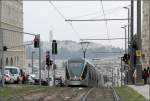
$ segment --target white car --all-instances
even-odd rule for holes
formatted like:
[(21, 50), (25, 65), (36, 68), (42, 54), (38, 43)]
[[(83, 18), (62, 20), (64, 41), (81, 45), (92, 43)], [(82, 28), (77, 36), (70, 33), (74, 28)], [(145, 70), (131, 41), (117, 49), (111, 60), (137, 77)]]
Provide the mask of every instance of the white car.
[(14, 83), (14, 80), (12, 75), (9, 70), (5, 70), (5, 74), (4, 77), (5, 83)]
[(8, 70), (12, 75), (12, 77), (13, 81), (17, 83), (22, 82), (21, 72), (19, 67), (7, 66), (6, 65), (5, 70)]
[(35, 82), (36, 75), (34, 74), (29, 74), (28, 77), (28, 83), (30, 84), (34, 84)]

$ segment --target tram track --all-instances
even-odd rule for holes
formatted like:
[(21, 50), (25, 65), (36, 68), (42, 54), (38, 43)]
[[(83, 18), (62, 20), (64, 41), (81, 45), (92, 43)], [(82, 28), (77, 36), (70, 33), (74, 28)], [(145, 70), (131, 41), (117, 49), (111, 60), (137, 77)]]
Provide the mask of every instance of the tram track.
[(83, 87), (50, 87), (44, 91), (40, 91), (40, 90), (38, 91), (36, 90), (29, 93), (23, 94), (19, 96), (13, 97), (12, 99), (6, 100), (9, 101), (117, 101), (114, 98), (113, 89), (109, 88), (111, 89), (103, 88), (91, 88), (85, 87), (87, 88)]
[(114, 96), (113, 89), (101, 88), (92, 88), (90, 89), (82, 95), (81, 99), (79, 100), (82, 101), (116, 101), (116, 99), (114, 99)]
[(85, 91), (81, 97), (80, 101), (86, 101), (87, 98), (91, 91), (95, 89), (93, 88), (89, 89), (86, 93)]

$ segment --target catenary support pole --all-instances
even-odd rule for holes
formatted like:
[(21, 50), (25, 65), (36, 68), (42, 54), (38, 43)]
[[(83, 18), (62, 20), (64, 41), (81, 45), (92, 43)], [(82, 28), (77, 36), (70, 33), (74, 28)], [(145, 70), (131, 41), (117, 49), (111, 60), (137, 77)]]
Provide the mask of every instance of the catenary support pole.
[(133, 71), (135, 67), (134, 62), (134, 51), (133, 47), (134, 33), (134, 0), (131, 0), (131, 24), (130, 28), (131, 26), (130, 35), (130, 48), (131, 46), (130, 51), (131, 51), (130, 54), (130, 67), (131, 69), (129, 71), (130, 77), (129, 82), (133, 83), (131, 82), (133, 82), (133, 77), (132, 79), (133, 75)]
[[(142, 51), (141, 50), (141, 41), (142, 43), (141, 38), (141, 0), (137, 0), (137, 42), (138, 50)], [(137, 69), (137, 78), (136, 83), (141, 83), (142, 81), (142, 67), (141, 60), (141, 56), (137, 56), (136, 71)]]
[(35, 52), (33, 50), (32, 52), (32, 74), (34, 70), (34, 68), (33, 57), (33, 56)]
[(123, 77), (122, 73), (123, 69), (122, 68), (123, 67), (122, 64), (122, 56), (121, 58), (121, 70), (120, 68), (121, 74), (121, 87), (123, 85), (122, 80), (122, 75)]
[(41, 46), (40, 33), (39, 35), (39, 82), (41, 86)]
[(4, 34), (2, 30), (2, 86), (3, 88), (5, 84), (4, 75), (5, 67), (4, 56), (4, 52), (3, 48), (4, 44)]
[(55, 54), (53, 54), (54, 61), (52, 62), (54, 62), (53, 65), (53, 84), (55, 87), (55, 67), (56, 69), (55, 65), (56, 67), (55, 62)]

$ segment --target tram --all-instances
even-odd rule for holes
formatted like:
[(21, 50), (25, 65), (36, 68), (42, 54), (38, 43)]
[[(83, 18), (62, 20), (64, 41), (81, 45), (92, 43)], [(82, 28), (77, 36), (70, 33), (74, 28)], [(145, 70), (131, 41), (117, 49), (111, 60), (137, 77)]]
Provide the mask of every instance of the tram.
[(65, 75), (66, 79), (65, 81), (66, 86), (85, 86), (89, 87), (98, 86), (98, 87), (102, 86), (103, 77), (98, 71), (94, 65), (88, 61), (84, 59), (71, 59), (67, 60), (65, 67), (66, 71)]

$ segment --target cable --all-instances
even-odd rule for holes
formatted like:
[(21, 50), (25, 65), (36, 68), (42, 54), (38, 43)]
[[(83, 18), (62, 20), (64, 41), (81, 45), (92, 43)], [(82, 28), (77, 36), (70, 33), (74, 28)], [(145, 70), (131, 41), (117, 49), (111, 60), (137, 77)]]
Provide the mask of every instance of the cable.
[[(125, 40), (125, 38), (110, 38), (108, 39), (80, 39), (83, 40)], [(127, 39), (127, 38), (126, 37), (126, 39)]]
[[(111, 43), (111, 41), (109, 39), (109, 32), (108, 27), (108, 23), (109, 22), (105, 21), (107, 32), (108, 41)], [(106, 17), (103, 4), (102, 0), (101, 1), (101, 5), (103, 13), (104, 19), (106, 19)]]
[[(50, 1), (48, 2), (54, 7), (52, 8), (56, 8), (55, 9), (58, 13), (64, 20), (65, 22), (66, 18), (65, 17), (55, 5)], [(80, 37), (78, 32), (77, 32), (72, 24), (73, 23), (67, 22), (70, 26), (78, 38), (80, 42)]]
[[(68, 19), (73, 19), (80, 18), (92, 15), (94, 15), (98, 14), (99, 11), (91, 13), (88, 13), (83, 15), (75, 16)], [(106, 15), (106, 13), (109, 14), (113, 13), (124, 8), (120, 7), (117, 7), (115, 8), (106, 10), (105, 13)], [(100, 18), (98, 17), (103, 16), (103, 14), (98, 16), (91, 18), (90, 19)]]
[[(105, 14), (109, 15), (113, 13), (118, 12), (118, 10), (124, 9), (121, 7), (115, 7), (117, 8), (110, 9), (105, 11)], [(101, 16), (97, 16), (90, 19), (95, 19), (101, 17), (103, 15), (99, 15)], [(111, 10), (111, 11), (110, 12), (110, 10)], [(108, 12), (107, 13), (107, 11), (108, 11)]]
[(60, 9), (56, 9), (58, 8), (50, 1), (48, 2), (54, 7), (52, 8), (56, 8), (55, 9), (61, 17), (65, 20), (66, 20), (65, 16), (58, 10)]

